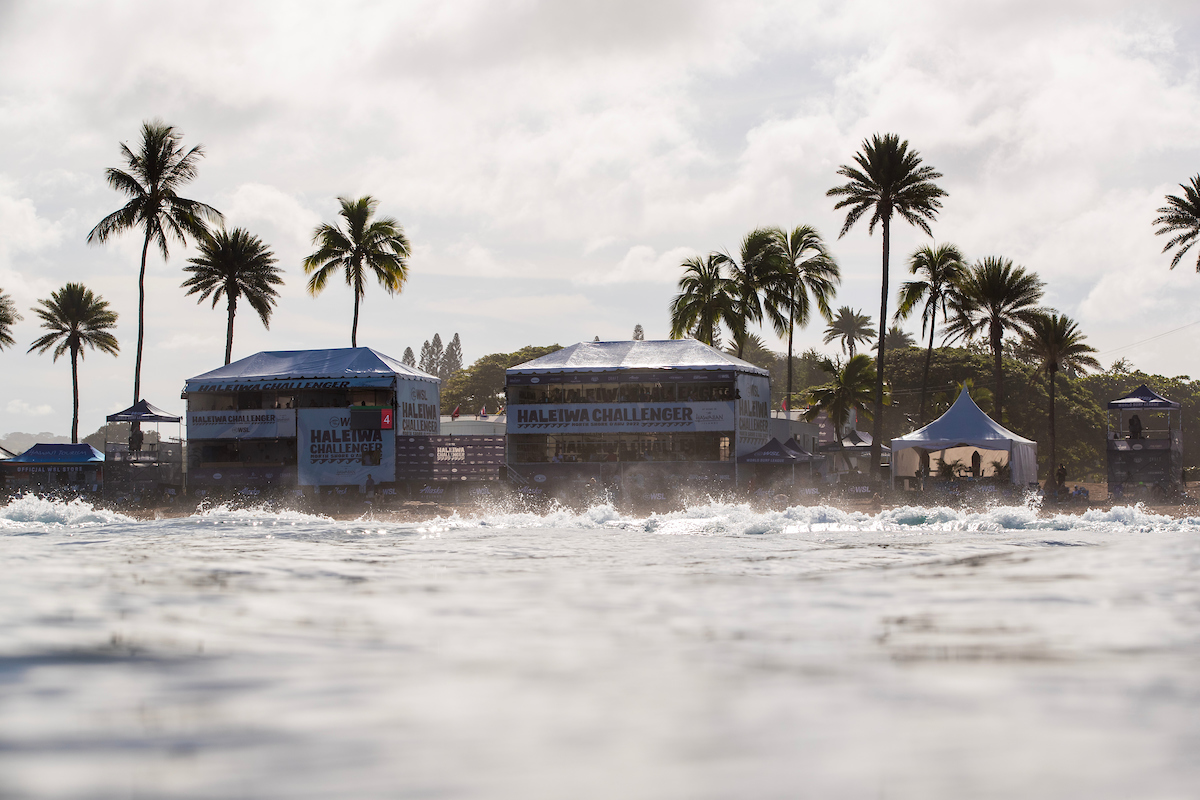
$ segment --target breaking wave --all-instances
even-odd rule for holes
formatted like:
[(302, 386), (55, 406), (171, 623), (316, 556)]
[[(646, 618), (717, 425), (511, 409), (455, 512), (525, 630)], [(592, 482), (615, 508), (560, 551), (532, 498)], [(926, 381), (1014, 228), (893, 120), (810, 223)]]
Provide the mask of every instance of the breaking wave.
[(40, 497), (32, 494), (26, 494), (0, 507), (0, 529), (11, 528), (28, 529), (30, 525), (48, 527), (87, 526), (137, 522), (136, 520), (114, 511), (96, 507), (81, 498), (65, 501)]

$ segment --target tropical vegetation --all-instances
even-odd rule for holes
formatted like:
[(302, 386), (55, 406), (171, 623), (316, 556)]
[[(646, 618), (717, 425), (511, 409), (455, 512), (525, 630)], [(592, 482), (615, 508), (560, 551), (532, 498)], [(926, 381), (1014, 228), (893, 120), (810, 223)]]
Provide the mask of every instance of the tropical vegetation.
[(39, 300), (34, 312), (41, 321), (40, 327), (48, 331), (33, 342), (27, 352), (38, 351), (40, 355), (53, 347), (53, 362), (66, 353), (70, 355), (72, 375), (73, 403), (71, 442), (78, 443), (79, 412), (79, 394), (78, 361), (84, 357), (86, 347), (116, 356), (119, 350), (118, 342), (111, 332), (117, 321), (118, 314), (110, 309), (108, 303), (81, 284), (68, 282), (64, 287), (51, 293), (50, 298)]
[(823, 343), (828, 344), (838, 341), (843, 352), (847, 353), (848, 357), (853, 358), (856, 354), (858, 344), (867, 342), (876, 338), (876, 334), (872, 328), (873, 323), (870, 316), (846, 306), (842, 306), (828, 323), (824, 332)]
[(975, 263), (961, 278), (951, 298), (953, 309), (952, 320), (946, 332), (950, 340), (967, 340), (984, 333), (992, 354), (994, 388), (996, 399), (995, 415), (998, 422), (1004, 423), (1005, 395), (1003, 360), (1003, 337), (1006, 332), (1026, 333), (1043, 296), (1044, 283), (1033, 273), (1003, 257), (987, 257)]
[[(1200, 174), (1190, 179), (1189, 184), (1180, 184), (1182, 195), (1166, 195), (1167, 205), (1157, 210), (1160, 216), (1154, 220), (1154, 224), (1160, 226), (1155, 235), (1166, 235), (1171, 237), (1163, 249), (1163, 254), (1175, 248), (1175, 254), (1169, 268), (1174, 269), (1200, 236)], [(1196, 269), (1200, 273), (1200, 256), (1198, 254)]]
[(186, 295), (199, 294), (198, 303), (212, 297), (212, 308), (216, 307), (222, 296), (226, 299), (227, 317), (225, 365), (231, 362), (235, 318), (238, 300), (243, 297), (259, 317), (265, 328), (269, 329), (270, 318), (278, 297), (278, 292), (275, 287), (283, 283), (282, 270), (276, 266), (275, 256), (260, 239), (240, 227), (229, 231), (222, 229), (214, 233), (206, 233), (198, 241), (199, 256), (189, 259), (190, 266), (183, 268), (190, 276), (181, 286), (187, 289)]
[(852, 410), (869, 420), (871, 415), (872, 393), (876, 380), (874, 366), (870, 357), (862, 353), (851, 357), (843, 366), (826, 358), (821, 367), (832, 376), (828, 383), (811, 389), (809, 393), (809, 407), (804, 417), (811, 421), (823, 411), (834, 428), (839, 452), (842, 456), (848, 471), (851, 467), (843, 445), (843, 434)]
[(827, 196), (839, 198), (834, 210), (848, 209), (839, 237), (843, 237), (862, 216), (869, 214), (868, 233), (872, 235), (877, 224), (882, 230), (882, 272), (878, 343), (876, 359), (876, 386), (873, 436), (871, 450), (871, 472), (874, 477), (879, 475), (882, 438), (887, 313), (889, 290), (890, 227), (893, 214), (931, 235), (930, 225), (941, 208), (941, 198), (947, 195), (934, 181), (943, 176), (931, 167), (923, 164), (918, 152), (912, 149), (895, 134), (878, 134), (863, 142), (861, 151), (854, 156), (856, 166), (842, 165), (837, 172), (849, 181), (826, 191)]
[(11, 346), (16, 343), (12, 335), (12, 326), (23, 318), (18, 312), (12, 297), (0, 289), (0, 349)]
[(721, 323), (736, 327), (740, 310), (733, 285), (722, 269), (729, 259), (718, 253), (711, 253), (703, 258), (696, 256), (686, 259), (682, 264), (684, 272), (678, 283), (678, 292), (670, 304), (670, 338), (675, 339), (689, 336), (713, 347), (721, 346)]
[(174, 240), (185, 246), (189, 238), (199, 239), (207, 233), (206, 222), (219, 223), (223, 218), (219, 211), (201, 202), (181, 197), (178, 192), (197, 177), (198, 163), (205, 153), (202, 144), (184, 149), (181, 132), (159, 120), (143, 122), (140, 143), (135, 151), (124, 143), (119, 146), (126, 169), (110, 168), (106, 171), (106, 179), (111, 188), (130, 198), (125, 205), (102, 219), (88, 234), (87, 242), (101, 244), (122, 233), (137, 229), (144, 237), (138, 281), (138, 330), (134, 372), (133, 403), (140, 401), (145, 322), (145, 276), (148, 252), (151, 244), (155, 245), (165, 261), (169, 258), (169, 243)]
[(806, 327), (810, 322), (814, 305), (821, 316), (828, 321), (832, 319), (830, 304), (841, 281), (840, 268), (816, 229), (806, 224), (789, 230), (778, 228), (770, 229), (778, 252), (780, 262), (778, 272), (783, 291), (771, 295), (773, 310), (771, 317), (775, 332), (781, 337), (787, 332), (787, 366), (786, 397), (791, 398), (793, 391), (793, 373), (792, 366), (794, 331), (796, 326)]
[(896, 319), (907, 319), (917, 308), (921, 307), (922, 335), (928, 327), (929, 337), (918, 418), (923, 426), (927, 418), (925, 413), (929, 367), (932, 357), (937, 319), (940, 313), (943, 320), (947, 318), (951, 301), (964, 277), (967, 266), (961, 251), (951, 243), (938, 246), (924, 246), (919, 248), (910, 256), (909, 271), (919, 279), (904, 283), (901, 287)]
[(1046, 377), (1048, 401), (1049, 478), (1057, 462), (1055, 412), (1056, 380), (1062, 370), (1081, 371), (1088, 369), (1099, 369), (1100, 365), (1093, 356), (1096, 350), (1083, 342), (1086, 337), (1081, 332), (1076, 322), (1064, 315), (1053, 312), (1038, 312), (1029, 319), (1023, 342), (1039, 363), (1039, 369)]
[(315, 229), (312, 241), (318, 248), (302, 261), (305, 273), (312, 275), (307, 286), (310, 295), (317, 296), (323, 291), (331, 277), (340, 273), (353, 291), (354, 306), (350, 345), (357, 348), (357, 332), (360, 310), (368, 278), (373, 275), (388, 294), (393, 295), (401, 291), (408, 276), (408, 260), (411, 254), (411, 246), (399, 222), (391, 217), (373, 218), (379, 202), (369, 195), (355, 199), (339, 196), (340, 214), (345, 226), (322, 224)]

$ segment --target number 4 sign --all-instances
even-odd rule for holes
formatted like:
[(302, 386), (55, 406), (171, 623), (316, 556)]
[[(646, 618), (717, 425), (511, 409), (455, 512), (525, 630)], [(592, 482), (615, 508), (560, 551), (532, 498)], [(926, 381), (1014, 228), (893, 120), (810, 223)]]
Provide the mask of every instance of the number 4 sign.
[(381, 411), (381, 429), (386, 430), (393, 430), (393, 409), (386, 408)]

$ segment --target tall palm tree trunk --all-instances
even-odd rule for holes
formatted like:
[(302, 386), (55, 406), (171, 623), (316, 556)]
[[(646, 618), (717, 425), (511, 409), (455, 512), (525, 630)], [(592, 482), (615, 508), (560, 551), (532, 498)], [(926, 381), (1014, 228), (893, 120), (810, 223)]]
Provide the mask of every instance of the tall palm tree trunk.
[(234, 332), (234, 324), (236, 309), (236, 294), (230, 291), (228, 287), (226, 289), (228, 311), (227, 326), (227, 340), (225, 354), (225, 364), (228, 365), (231, 361), (232, 344)]
[(354, 296), (354, 309), (352, 327), (352, 348), (357, 348), (356, 340), (357, 326), (359, 318), (360, 293), (356, 290)]
[(886, 346), (885, 339), (886, 334), (889, 279), (890, 231), (890, 213), (884, 213), (882, 217), (882, 242), (883, 240), (881, 303), (876, 370), (876, 384), (872, 441), (870, 455), (870, 473), (873, 480), (879, 479), (881, 471), (880, 461), (883, 425), (883, 402), (884, 366)]
[(1056, 399), (1055, 395), (1056, 389), (1056, 370), (1052, 368), (1049, 372), (1049, 430), (1050, 452), (1050, 463), (1048, 469), (1048, 475), (1052, 478), (1054, 475), (1055, 466), (1057, 463), (1056, 448), (1055, 403)]
[(918, 418), (921, 425), (925, 425), (925, 413), (929, 372), (930, 371), (935, 332), (935, 324), (931, 322), (929, 343), (923, 373), (920, 405)]
[[(149, 228), (146, 233), (142, 254), (139, 276), (138, 323), (138, 330), (135, 366), (133, 403), (136, 404), (140, 399), (140, 377), (143, 353), (144, 333), (145, 278), (148, 249), (151, 239), (151, 233)], [(135, 422), (132, 429), (140, 431), (140, 424)]]
[(78, 444), (79, 399), (79, 390), (77, 365), (79, 349), (78, 345), (72, 344), (70, 349), (71, 355), (72, 376), (73, 390), (73, 412), (71, 442), (73, 444)]
[[(787, 410), (792, 411), (792, 333), (796, 332), (796, 320), (790, 317), (787, 321)], [(796, 303), (796, 291), (792, 290), (791, 303), (787, 306), (788, 313), (792, 313)]]
[(1003, 425), (1003, 413), (1004, 393), (1003, 380), (1001, 327), (993, 322), (990, 326), (989, 334), (990, 342), (993, 353), (994, 363), (993, 368), (996, 387), (996, 400), (995, 409), (997, 422)]

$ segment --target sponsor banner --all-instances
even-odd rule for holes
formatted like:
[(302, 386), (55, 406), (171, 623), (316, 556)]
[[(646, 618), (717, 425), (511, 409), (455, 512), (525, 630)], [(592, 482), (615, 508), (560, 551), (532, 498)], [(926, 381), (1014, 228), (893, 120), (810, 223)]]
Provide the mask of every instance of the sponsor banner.
[(506, 462), (504, 436), (455, 436), (401, 437), (396, 438), (396, 480), (424, 480), (428, 481), (465, 480), (498, 480)]
[(215, 382), (188, 381), (184, 391), (189, 392), (285, 391), (295, 390), (345, 389), (355, 387), (390, 387), (395, 379), (391, 376), (327, 379), (240, 380)]
[(427, 436), (440, 434), (440, 388), (437, 384), (425, 381), (414, 381), (398, 379), (396, 399), (398, 409), (396, 431), (397, 436)]
[(606, 404), (543, 404), (510, 406), (507, 410), (507, 430), (509, 434), (532, 433), (611, 432), (710, 432), (733, 431), (736, 420), (734, 402), (697, 402), (693, 403), (628, 403)]
[(189, 440), (216, 439), (282, 438), (290, 438), (296, 436), (296, 411), (291, 409), (220, 410), (188, 412), (187, 430)]
[(770, 396), (769, 379), (765, 377), (745, 374), (739, 374), (737, 380), (738, 399), (736, 400), (737, 412), (737, 432), (736, 455), (741, 456), (755, 451), (766, 445), (770, 439), (768, 431), (770, 411)]
[(364, 485), (369, 476), (376, 484), (393, 482), (395, 478), (395, 434), (376, 429), (366, 430), (352, 428), (350, 409), (299, 409), (297, 420), (298, 484), (306, 486), (329, 486)]

